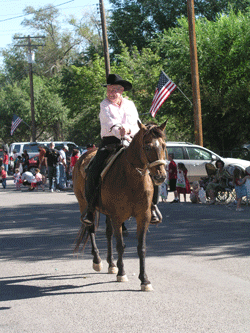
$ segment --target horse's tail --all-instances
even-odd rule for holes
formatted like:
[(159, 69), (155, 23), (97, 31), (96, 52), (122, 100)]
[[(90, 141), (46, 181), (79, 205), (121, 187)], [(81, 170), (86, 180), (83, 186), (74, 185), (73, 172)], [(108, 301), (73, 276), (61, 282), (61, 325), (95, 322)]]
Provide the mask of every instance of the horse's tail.
[[(91, 159), (95, 154), (97, 149), (89, 151), (82, 155), (77, 161), (74, 167), (72, 176), (73, 180), (73, 189), (79, 204), (81, 215), (81, 220), (85, 216), (87, 209), (87, 202), (85, 196), (85, 184), (86, 174), (85, 169), (89, 163)], [(75, 247), (74, 252), (78, 252), (81, 244), (83, 243), (82, 251), (84, 250), (88, 241), (91, 230), (87, 228), (82, 224), (76, 238), (75, 243), (76, 243)], [(98, 221), (97, 224), (98, 226)]]
[(76, 246), (75, 244), (74, 253), (75, 253), (79, 251), (79, 248), (82, 242), (83, 242), (82, 252), (85, 248), (89, 238), (89, 233), (86, 227), (82, 224), (82, 225), (79, 231), (78, 232), (77, 236), (75, 240)]
[[(76, 238), (75, 241), (76, 244), (74, 249), (74, 253), (78, 252), (80, 247), (81, 243), (83, 243), (83, 246), (81, 251), (85, 251), (84, 250), (89, 239), (90, 233), (91, 230), (88, 228), (86, 228), (84, 224), (82, 224), (80, 229), (79, 230)], [(93, 226), (93, 230), (99, 226), (100, 214), (98, 210), (95, 215), (95, 226)]]

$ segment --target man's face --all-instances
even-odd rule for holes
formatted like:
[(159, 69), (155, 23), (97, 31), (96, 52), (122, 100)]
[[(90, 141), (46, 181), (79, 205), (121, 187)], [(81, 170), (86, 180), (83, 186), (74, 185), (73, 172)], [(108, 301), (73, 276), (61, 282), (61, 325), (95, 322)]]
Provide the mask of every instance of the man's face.
[(116, 103), (120, 101), (121, 100), (121, 96), (124, 90), (124, 88), (122, 86), (118, 85), (109, 85), (111, 86), (107, 86), (107, 96), (109, 100), (113, 103)]

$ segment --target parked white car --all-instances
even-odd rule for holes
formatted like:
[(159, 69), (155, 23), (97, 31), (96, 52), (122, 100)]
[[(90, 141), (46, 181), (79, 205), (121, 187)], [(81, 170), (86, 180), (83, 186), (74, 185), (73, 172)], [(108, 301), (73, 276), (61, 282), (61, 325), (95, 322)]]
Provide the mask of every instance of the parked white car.
[[(9, 150), (9, 157), (13, 156), (13, 152), (16, 151), (17, 155), (21, 156), (24, 150), (27, 150), (27, 154), (28, 153), (30, 158), (33, 157), (39, 153), (38, 148), (39, 144), (41, 144), (48, 147), (50, 143), (50, 141), (44, 142), (41, 141), (37, 142), (16, 142), (11, 144)], [(77, 146), (74, 142), (64, 141), (54, 141), (55, 145), (55, 148), (59, 150), (63, 148), (64, 145), (67, 145), (71, 154), (73, 149), (77, 148)]]
[(250, 166), (250, 161), (240, 159), (230, 158), (226, 158), (222, 157), (206, 148), (193, 144), (185, 142), (167, 142), (167, 151), (174, 154), (174, 160), (176, 164), (180, 162), (184, 163), (188, 171), (187, 175), (190, 182), (192, 182), (201, 178), (207, 176), (206, 169), (205, 167), (206, 163), (211, 163), (215, 164), (217, 160), (221, 160), (225, 163), (225, 167), (231, 166), (233, 171), (233, 168), (237, 166), (243, 170)]

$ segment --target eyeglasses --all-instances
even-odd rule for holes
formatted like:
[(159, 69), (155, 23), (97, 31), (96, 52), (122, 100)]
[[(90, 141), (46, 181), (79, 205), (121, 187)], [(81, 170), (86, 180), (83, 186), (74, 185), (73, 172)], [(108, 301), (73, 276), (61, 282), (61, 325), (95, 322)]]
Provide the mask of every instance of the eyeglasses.
[(120, 87), (107, 86), (107, 91), (110, 92), (118, 93), (122, 92), (122, 89), (124, 88)]

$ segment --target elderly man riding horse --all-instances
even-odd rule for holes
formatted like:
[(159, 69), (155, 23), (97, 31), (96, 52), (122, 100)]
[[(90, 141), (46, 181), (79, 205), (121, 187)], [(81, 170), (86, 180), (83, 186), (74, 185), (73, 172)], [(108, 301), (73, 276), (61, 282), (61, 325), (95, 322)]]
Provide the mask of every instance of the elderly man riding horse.
[[(82, 222), (87, 226), (92, 225), (94, 221), (94, 214), (96, 205), (98, 201), (98, 191), (100, 175), (105, 165), (106, 160), (110, 154), (110, 147), (116, 146), (118, 150), (124, 141), (130, 143), (135, 134), (139, 131), (138, 121), (140, 122), (137, 110), (133, 102), (122, 96), (123, 91), (128, 91), (132, 89), (132, 85), (129, 81), (123, 80), (118, 74), (110, 74), (107, 79), (107, 85), (103, 85), (107, 88), (107, 97), (100, 103), (100, 113), (99, 115), (101, 127), (101, 135), (102, 141), (99, 149), (91, 164), (88, 169), (88, 174), (85, 192), (85, 195), (88, 202), (88, 207), (86, 216)], [(152, 207), (152, 213), (151, 224), (156, 224), (161, 222), (161, 216), (157, 207), (158, 191), (158, 186), (154, 186), (154, 195)]]

